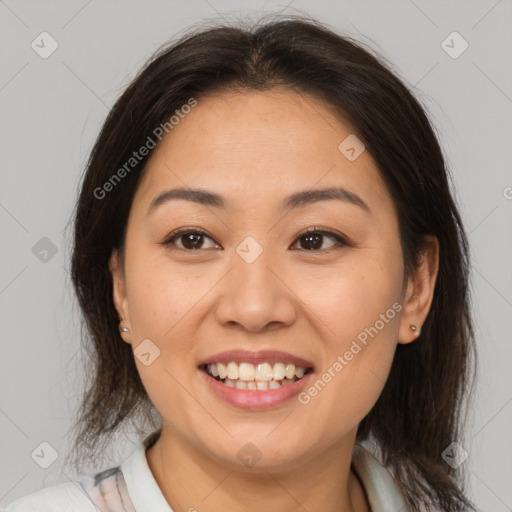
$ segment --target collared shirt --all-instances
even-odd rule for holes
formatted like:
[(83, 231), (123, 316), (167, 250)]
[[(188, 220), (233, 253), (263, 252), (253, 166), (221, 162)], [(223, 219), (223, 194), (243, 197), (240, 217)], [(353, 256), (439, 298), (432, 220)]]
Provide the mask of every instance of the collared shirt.
[[(137, 445), (131, 454), (121, 465), (84, 477), (79, 481), (57, 484), (25, 496), (13, 502), (0, 512), (173, 512), (157, 483), (149, 467), (146, 456), (146, 449), (156, 442), (161, 432), (159, 428)], [(361, 481), (366, 493), (372, 512), (407, 512), (404, 500), (394, 479), (385, 467), (376, 459), (372, 453), (357, 443), (353, 450), (352, 467)], [(195, 510), (192, 502), (188, 510)]]

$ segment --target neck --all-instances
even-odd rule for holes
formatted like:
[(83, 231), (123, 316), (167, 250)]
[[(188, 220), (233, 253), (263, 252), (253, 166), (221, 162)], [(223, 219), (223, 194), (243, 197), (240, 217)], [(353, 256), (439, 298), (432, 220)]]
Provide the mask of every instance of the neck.
[(252, 512), (263, 508), (268, 511), (293, 512), (300, 510), (329, 510), (339, 512), (370, 512), (370, 508), (360, 481), (350, 466), (355, 433), (349, 439), (345, 439), (325, 453), (319, 453), (307, 460), (295, 461), (284, 465), (246, 468), (231, 462), (219, 460), (163, 426), (161, 437), (146, 452), (149, 467), (166, 500), (175, 512), (187, 511), (210, 512), (221, 510), (236, 510), (240, 512)]

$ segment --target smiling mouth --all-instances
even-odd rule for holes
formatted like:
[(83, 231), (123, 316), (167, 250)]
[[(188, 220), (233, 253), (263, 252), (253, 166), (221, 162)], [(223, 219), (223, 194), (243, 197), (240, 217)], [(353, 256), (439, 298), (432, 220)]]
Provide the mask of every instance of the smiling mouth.
[(262, 363), (255, 365), (245, 362), (238, 364), (232, 361), (228, 363), (220, 363), (204, 364), (199, 367), (213, 378), (218, 381), (229, 387), (243, 390), (264, 391), (276, 389), (295, 383), (314, 370), (310, 367), (298, 366), (291, 363), (278, 362), (272, 365), (269, 363)]

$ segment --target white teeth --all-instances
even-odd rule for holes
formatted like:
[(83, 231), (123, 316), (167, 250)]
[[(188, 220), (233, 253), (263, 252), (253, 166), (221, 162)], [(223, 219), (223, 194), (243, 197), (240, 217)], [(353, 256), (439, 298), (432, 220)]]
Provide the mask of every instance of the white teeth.
[(241, 363), (239, 366), (239, 379), (243, 381), (254, 381), (255, 379), (255, 370), (254, 365), (253, 365), (249, 363)]
[(293, 364), (289, 364), (286, 366), (285, 373), (285, 374), (288, 379), (292, 379), (295, 375), (295, 365)]
[(285, 365), (282, 363), (275, 363), (273, 369), (273, 379), (276, 380), (282, 380), (285, 376)]
[(239, 378), (239, 369), (237, 364), (233, 362), (229, 362), (227, 366), (227, 377), (232, 380), (234, 380)]
[(269, 363), (260, 363), (262, 364), (258, 364), (255, 375), (255, 380), (264, 381), (268, 382), (272, 380), (273, 374), (272, 368)]
[(227, 370), (225, 365), (221, 363), (217, 363), (216, 365), (210, 365), (213, 366), (217, 366), (218, 371), (218, 375), (220, 379), (225, 379), (227, 376)]
[(292, 364), (276, 363), (272, 366), (268, 363), (261, 363), (256, 366), (248, 362), (236, 363), (231, 360), (228, 364), (220, 363), (215, 363), (206, 365), (206, 369), (207, 373), (221, 381), (227, 386), (239, 389), (256, 390), (262, 390), (277, 389), (282, 386), (290, 385), (304, 376), (306, 372), (306, 368)]

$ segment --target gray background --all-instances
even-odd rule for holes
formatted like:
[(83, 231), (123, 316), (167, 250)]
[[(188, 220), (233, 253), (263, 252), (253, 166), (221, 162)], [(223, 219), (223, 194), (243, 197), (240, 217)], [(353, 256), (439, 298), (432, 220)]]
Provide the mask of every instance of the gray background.
[[(242, 15), (255, 18), (266, 12), (304, 12), (366, 43), (385, 56), (430, 112), (453, 172), (458, 198), (471, 243), (473, 259), (473, 302), (479, 350), (479, 377), (466, 445), (470, 492), (481, 510), (496, 512), (512, 511), (512, 374), (510, 370), (512, 317), (512, 238), (510, 228), (512, 221), (512, 69), (509, 58), (512, 47), (512, 0), (444, 1), (409, 0), (381, 2), (335, 0), (278, 2), (213, 0), (124, 2), (112, 1), (69, 1), (65, 2), (0, 0), (0, 83), (1, 177), (0, 200), (1, 250), (0, 283), (1, 338), (0, 355), (0, 504), (4, 504), (41, 487), (76, 477), (62, 462), (70, 444), (69, 431), (81, 391), (78, 315), (68, 277), (70, 229), (66, 227), (72, 214), (79, 179), (91, 146), (110, 107), (142, 63), (159, 46), (204, 19), (232, 19)], [(469, 43), (469, 48), (456, 59), (447, 54), (440, 43), (455, 30)], [(45, 60), (30, 45), (42, 31), (48, 31), (60, 46)], [(56, 462), (43, 470), (30, 455), (44, 441), (59, 453)], [(113, 463), (124, 459), (138, 439), (127, 438), (116, 449)], [(42, 252), (49, 245), (46, 236), (57, 249), (56, 254)]]

